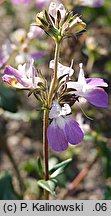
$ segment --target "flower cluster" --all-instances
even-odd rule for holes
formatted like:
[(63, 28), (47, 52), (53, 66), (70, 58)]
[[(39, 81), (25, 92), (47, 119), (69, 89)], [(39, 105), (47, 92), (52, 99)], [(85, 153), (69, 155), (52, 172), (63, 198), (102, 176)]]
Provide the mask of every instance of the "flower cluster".
[[(79, 74), (78, 79), (76, 82), (71, 79), (71, 77), (73, 73), (74, 72), (72, 68), (68, 67), (65, 66), (59, 63), (58, 66), (58, 72), (57, 77), (60, 79), (61, 76), (60, 86), (65, 86), (65, 92), (64, 92), (62, 87), (62, 92), (59, 90), (61, 89), (59, 86), (58, 99), (56, 94), (57, 101), (56, 99), (52, 105), (52, 107), (50, 111), (49, 117), (52, 121), (50, 125), (49, 126), (47, 133), (49, 145), (51, 146), (53, 150), (58, 151), (62, 151), (68, 148), (68, 143), (69, 143), (73, 145), (80, 143), (83, 139), (84, 135), (82, 130), (77, 122), (69, 118), (68, 115), (71, 114), (71, 107), (68, 105), (72, 105), (76, 102), (79, 102), (79, 97), (83, 97), (89, 102), (94, 105), (98, 107), (104, 107), (104, 108), (108, 106), (108, 96), (107, 94), (102, 87), (107, 87), (108, 85), (103, 79), (99, 78), (85, 78), (82, 63), (80, 63), (80, 70)], [(54, 60), (51, 60), (50, 64), (50, 68), (54, 69)], [(61, 104), (61, 96), (63, 100)]]
[[(13, 87), (30, 90), (29, 95), (33, 93), (36, 98), (42, 102), (42, 106), (49, 114), (49, 125), (47, 129), (47, 139), (49, 144), (54, 151), (60, 152), (68, 148), (68, 143), (74, 145), (78, 144), (83, 140), (84, 134), (78, 123), (74, 120), (69, 117), (71, 113), (71, 108), (76, 102), (79, 103), (79, 98), (82, 97), (95, 106), (100, 107), (106, 108), (108, 105), (108, 96), (103, 88), (109, 86), (103, 79), (99, 78), (85, 78), (83, 67), (82, 63), (79, 64), (80, 69), (78, 79), (77, 81), (73, 80), (74, 71), (72, 67), (68, 67), (63, 65), (59, 62), (58, 54), (58, 50), (56, 50), (55, 54), (55, 59), (50, 61), (49, 68), (53, 70), (54, 74), (57, 73), (54, 80), (54, 77), (50, 86), (48, 89), (47, 81), (42, 75), (40, 71), (36, 70), (33, 59), (29, 58), (27, 62), (22, 65), (18, 65), (18, 70), (10, 66), (6, 66), (4, 72), (3, 80)], [(62, 38), (68, 34), (73, 30), (75, 33), (84, 29), (85, 25), (81, 19), (77, 15), (73, 16), (71, 12), (67, 12), (62, 4), (58, 4), (51, 2), (48, 12), (44, 11), (37, 14), (37, 19), (38, 26), (44, 30), (48, 34), (56, 41), (56, 45), (60, 44)]]
[(70, 34), (75, 34), (85, 29), (86, 25), (78, 15), (73, 15), (73, 13), (71, 12), (67, 12), (63, 4), (58, 4), (54, 2), (51, 2), (49, 8), (48, 13), (47, 11), (43, 11), (37, 14), (36, 18), (37, 24), (40, 28), (41, 28), (51, 37), (56, 41), (60, 42), (63, 38)]

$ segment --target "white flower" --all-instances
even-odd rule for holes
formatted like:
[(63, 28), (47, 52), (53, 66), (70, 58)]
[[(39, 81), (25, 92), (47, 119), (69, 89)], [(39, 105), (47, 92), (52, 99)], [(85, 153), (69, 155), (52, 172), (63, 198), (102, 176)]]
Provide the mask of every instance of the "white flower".
[[(74, 72), (74, 70), (70, 67), (65, 66), (60, 63), (58, 63), (58, 67), (57, 76), (58, 79), (63, 76), (65, 75), (69, 75), (70, 78), (73, 74)], [(49, 68), (53, 69), (54, 71), (55, 66), (55, 62), (56, 61), (52, 60), (50, 62)]]
[(51, 2), (49, 6), (48, 14), (49, 13), (53, 18), (55, 18), (56, 21), (57, 17), (57, 13), (58, 9), (61, 15), (61, 21), (63, 21), (65, 17), (66, 13), (66, 12), (65, 8), (63, 4), (56, 4), (55, 2)]
[(69, 105), (68, 104), (64, 104), (64, 105), (62, 108), (58, 103), (58, 101), (54, 101), (53, 104), (52, 108), (51, 109), (49, 114), (49, 118), (52, 119), (57, 118), (61, 116), (66, 116), (66, 115), (71, 113), (71, 109)]

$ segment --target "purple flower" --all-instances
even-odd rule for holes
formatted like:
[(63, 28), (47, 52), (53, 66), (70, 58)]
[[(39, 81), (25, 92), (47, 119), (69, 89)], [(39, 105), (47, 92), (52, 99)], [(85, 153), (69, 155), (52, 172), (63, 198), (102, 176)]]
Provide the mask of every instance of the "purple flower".
[(36, 76), (36, 72), (35, 68), (33, 64), (34, 62), (32, 58), (31, 60), (23, 65), (18, 65), (18, 70), (10, 66), (6, 66), (4, 71), (5, 75), (2, 77), (3, 81), (8, 83), (10, 85), (14, 87), (22, 89), (26, 89), (37, 88), (37, 86), (39, 82), (43, 82), (44, 81), (40, 78)]
[(31, 0), (11, 0), (13, 4), (17, 5), (22, 4), (27, 4), (31, 3)]
[(44, 57), (45, 55), (46, 54), (42, 51), (38, 51), (38, 52), (31, 53), (31, 57), (36, 61)]
[(37, 8), (41, 10), (42, 9), (46, 6), (52, 1), (50, 0), (45, 1), (47, 0), (36, 0), (36, 4)]
[(108, 85), (103, 79), (97, 78), (89, 78), (85, 79), (84, 74), (84, 72), (82, 66), (82, 62), (80, 65), (80, 71), (79, 75), (78, 80), (77, 82), (67, 82), (67, 87), (76, 90), (75, 92), (74, 90), (75, 95), (83, 97), (87, 100), (92, 104), (98, 107), (107, 107), (108, 105), (108, 96), (107, 94), (102, 87), (107, 87)]
[(48, 142), (52, 149), (57, 152), (60, 152), (67, 149), (68, 147), (68, 143), (75, 145), (79, 143), (83, 140), (84, 135), (78, 123), (70, 118), (66, 116), (66, 115), (71, 113), (71, 109), (69, 105), (68, 104), (64, 104), (64, 105), (61, 109), (61, 107), (56, 100), (55, 102), (54, 102), (49, 114), (49, 118), (53, 120), (52, 121), (48, 128), (47, 133)]
[(104, 5), (104, 1), (102, 0), (79, 0), (79, 3), (84, 6), (95, 7), (100, 7)]

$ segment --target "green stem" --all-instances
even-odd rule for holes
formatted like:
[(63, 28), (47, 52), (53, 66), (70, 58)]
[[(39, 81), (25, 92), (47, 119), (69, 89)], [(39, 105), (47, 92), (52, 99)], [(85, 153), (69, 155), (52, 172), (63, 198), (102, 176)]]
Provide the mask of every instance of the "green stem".
[[(44, 110), (44, 114), (43, 127), (43, 156), (44, 160), (45, 174), (45, 180), (47, 181), (49, 179), (48, 164), (48, 145), (47, 134), (48, 122), (49, 114), (48, 110)], [(45, 190), (44, 193), (45, 200), (48, 200), (49, 198), (49, 192)]]
[(57, 42), (56, 44), (55, 55), (54, 62), (55, 60), (55, 66), (53, 78), (52, 83), (50, 89), (48, 101), (49, 108), (52, 100), (52, 99), (54, 91), (56, 86), (57, 80), (57, 73), (58, 65), (59, 55), (59, 51), (60, 43)]
[[(43, 129), (43, 156), (44, 160), (45, 174), (45, 179), (46, 181), (49, 180), (48, 164), (48, 147), (47, 132), (48, 124), (49, 114), (49, 110), (47, 109), (48, 110), (44, 110), (44, 114)], [(59, 45), (61, 44), (57, 43), (56, 42), (55, 56), (54, 61), (55, 59), (55, 66), (53, 78), (49, 93), (48, 100), (48, 107), (50, 108), (51, 103), (52, 101), (53, 95), (57, 82), (57, 73), (58, 67), (59, 51)], [(48, 200), (49, 198), (49, 192), (45, 190), (44, 189), (44, 194), (45, 200)]]

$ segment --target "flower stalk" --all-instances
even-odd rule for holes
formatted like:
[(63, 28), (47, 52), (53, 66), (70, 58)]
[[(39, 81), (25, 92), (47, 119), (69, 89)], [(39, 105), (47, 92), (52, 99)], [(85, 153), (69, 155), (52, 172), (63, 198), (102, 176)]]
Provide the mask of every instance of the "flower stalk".
[[(44, 161), (45, 175), (45, 179), (46, 181), (49, 180), (48, 164), (48, 147), (47, 132), (48, 126), (49, 112), (47, 108), (45, 111), (44, 109), (44, 113), (43, 128), (43, 155)], [(56, 86), (57, 80), (57, 74), (58, 64), (59, 54), (59, 50), (60, 44), (58, 43), (56, 43), (55, 54), (55, 66), (53, 78), (52, 84), (50, 88), (48, 99), (48, 107), (50, 107), (54, 91)], [(48, 200), (49, 198), (49, 192), (45, 190), (44, 191), (44, 196), (45, 200)]]
[(52, 100), (52, 99), (54, 91), (56, 86), (57, 80), (57, 71), (58, 67), (59, 55), (60, 43), (58, 42), (56, 42), (55, 55), (55, 59), (54, 57), (55, 62), (55, 66), (53, 78), (51, 85), (48, 99), (48, 102), (49, 108)]

